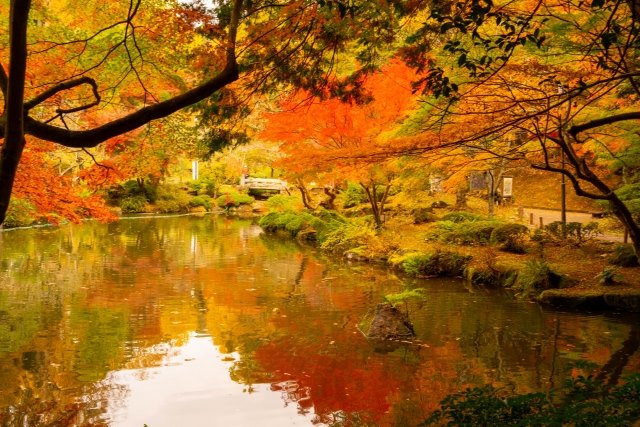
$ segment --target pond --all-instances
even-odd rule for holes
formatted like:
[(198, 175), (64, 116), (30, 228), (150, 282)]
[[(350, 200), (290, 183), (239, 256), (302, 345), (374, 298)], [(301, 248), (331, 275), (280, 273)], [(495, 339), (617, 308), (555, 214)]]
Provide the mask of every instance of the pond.
[[(332, 259), (287, 239), (266, 235), (252, 221), (210, 215), (126, 219), (110, 224), (89, 223), (37, 229), (11, 230), (0, 233), (0, 424), (7, 426), (253, 426), (356, 425), (397, 426), (414, 425), (423, 420), (448, 393), (490, 383), (514, 392), (543, 391), (558, 385), (571, 374), (605, 366), (616, 375), (640, 371), (640, 357), (628, 343), (637, 335), (638, 317), (620, 314), (584, 314), (550, 311), (499, 293), (466, 287), (461, 280), (408, 280), (382, 267)], [(426, 288), (426, 298), (407, 307), (419, 338), (412, 343), (384, 343), (365, 339), (356, 326), (388, 294), (415, 287)]]

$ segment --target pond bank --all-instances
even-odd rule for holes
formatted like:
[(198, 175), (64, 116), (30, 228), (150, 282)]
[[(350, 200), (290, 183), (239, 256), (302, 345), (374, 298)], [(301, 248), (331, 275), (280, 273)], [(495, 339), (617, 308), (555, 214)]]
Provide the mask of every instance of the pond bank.
[[(540, 243), (526, 237), (517, 251), (509, 252), (488, 238), (457, 244), (434, 238), (434, 224), (414, 224), (392, 220), (378, 233), (367, 232), (365, 224), (349, 224), (349, 220), (337, 228), (338, 232), (324, 230), (326, 223), (306, 212), (298, 216), (289, 212), (276, 218), (272, 215), (260, 224), (267, 232), (282, 231), (307, 243), (311, 241), (325, 251), (355, 262), (380, 262), (412, 277), (464, 277), (475, 286), (503, 288), (510, 290), (516, 298), (527, 299), (556, 308), (586, 311), (640, 312), (640, 268), (610, 265), (611, 260), (620, 247), (613, 242), (589, 239), (577, 244)], [(481, 228), (481, 221), (470, 222), (465, 232), (474, 228)]]

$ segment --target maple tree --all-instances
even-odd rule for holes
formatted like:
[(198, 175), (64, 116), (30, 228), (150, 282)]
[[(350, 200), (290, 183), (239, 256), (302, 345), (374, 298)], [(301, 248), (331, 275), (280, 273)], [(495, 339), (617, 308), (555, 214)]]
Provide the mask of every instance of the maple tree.
[[(632, 181), (635, 170), (627, 153), (637, 144), (638, 112), (636, 106), (639, 95), (637, 51), (640, 32), (637, 3), (613, 0), (586, 2), (567, 0), (556, 2), (524, 0), (505, 3), (471, 0), (432, 10), (430, 20), (415, 33), (403, 50), (408, 62), (420, 72), (428, 106), (422, 118), (421, 137), (398, 141), (393, 154), (414, 154), (434, 158), (455, 150), (485, 153), (485, 157), (499, 157), (565, 176), (578, 195), (606, 202), (628, 231), (637, 252), (640, 248), (640, 227), (631, 210), (616, 190), (624, 180)], [(425, 31), (436, 28), (442, 35), (441, 49), (428, 50), (428, 46), (437, 46), (432, 31), (427, 38)], [(608, 166), (617, 163), (619, 179)]]
[[(0, 160), (0, 220), (4, 219), (17, 169), (26, 143), (25, 135), (75, 148), (89, 148), (204, 100), (211, 103), (206, 109), (226, 120), (233, 115), (214, 106), (240, 107), (237, 102), (227, 102), (223, 89), (241, 89), (239, 96), (275, 88), (284, 83), (297, 85), (315, 93), (354, 99), (360, 96), (357, 83), (378, 62), (381, 47), (393, 41), (398, 21), (421, 3), (395, 1), (370, 2), (364, 1), (254, 1), (247, 4), (241, 0), (217, 1), (209, 9), (200, 3), (183, 4), (171, 1), (147, 2), (140, 0), (110, 3), (106, 6), (94, 1), (83, 2), (81, 12), (77, 4), (61, 0), (47, 3), (14, 0), (0, 9), (2, 17), (9, 23), (7, 43), (0, 53), (2, 64), (9, 63), (9, 68), (0, 67), (0, 85), (5, 106), (0, 131), (4, 138)], [(336, 79), (335, 65), (338, 58), (348, 47), (362, 65)], [(231, 127), (218, 134), (226, 143), (238, 135)], [(218, 92), (223, 99), (209, 98)]]
[(321, 99), (303, 91), (297, 92), (281, 102), (280, 110), (265, 115), (267, 122), (259, 137), (281, 142), (281, 151), (286, 155), (277, 163), (284, 169), (287, 176), (297, 183), (307, 207), (312, 207), (306, 184), (312, 181), (333, 187), (346, 180), (358, 182), (365, 192), (371, 206), (375, 224), (382, 227), (382, 216), (385, 202), (397, 171), (391, 160), (374, 163), (369, 162), (369, 153), (374, 152), (387, 144), (387, 136), (405, 117), (413, 102), (411, 83), (416, 76), (403, 62), (394, 60), (364, 81), (361, 89), (373, 99), (363, 104), (342, 102), (338, 99)]

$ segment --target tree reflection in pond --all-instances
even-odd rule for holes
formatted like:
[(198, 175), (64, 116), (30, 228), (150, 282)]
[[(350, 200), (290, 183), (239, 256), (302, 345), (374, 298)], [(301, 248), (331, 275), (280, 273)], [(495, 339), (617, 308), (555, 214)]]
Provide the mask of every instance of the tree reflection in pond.
[[(189, 425), (257, 425), (273, 419), (274, 425), (306, 424), (411, 425), (425, 418), (445, 395), (468, 387), (490, 383), (519, 393), (551, 388), (588, 361), (612, 381), (625, 372), (640, 372), (636, 316), (586, 315), (554, 312), (480, 289), (468, 289), (459, 281), (407, 281), (378, 266), (334, 262), (294, 242), (263, 234), (251, 221), (212, 216), (184, 217), (127, 219), (110, 225), (88, 223), (57, 228), (5, 231), (0, 242), (0, 419), (1, 425), (147, 425), (162, 426), (189, 414)], [(412, 303), (409, 307), (418, 336), (417, 342), (388, 344), (366, 340), (355, 328), (360, 319), (388, 294), (400, 291), (408, 285), (427, 289), (425, 300)]]

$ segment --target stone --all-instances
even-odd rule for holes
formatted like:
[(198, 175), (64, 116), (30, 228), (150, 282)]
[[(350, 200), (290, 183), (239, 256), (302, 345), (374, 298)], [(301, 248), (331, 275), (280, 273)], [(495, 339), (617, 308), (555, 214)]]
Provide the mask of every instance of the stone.
[(374, 338), (387, 340), (394, 339), (403, 339), (415, 337), (415, 332), (413, 327), (406, 314), (402, 312), (388, 303), (381, 303), (376, 306), (374, 316), (368, 330), (365, 335), (369, 338)]

